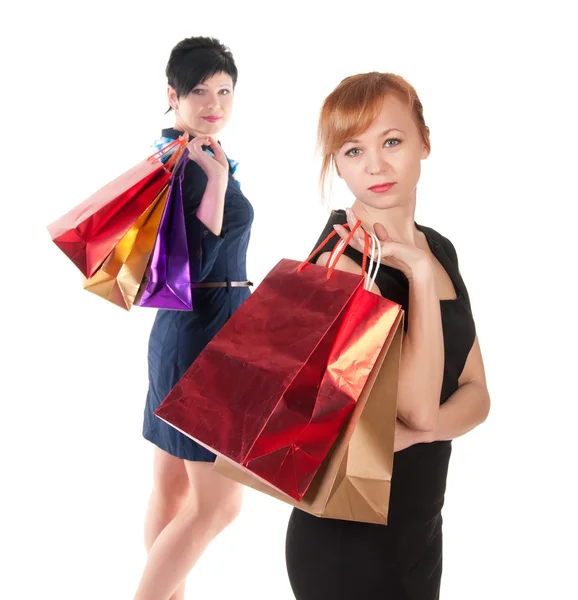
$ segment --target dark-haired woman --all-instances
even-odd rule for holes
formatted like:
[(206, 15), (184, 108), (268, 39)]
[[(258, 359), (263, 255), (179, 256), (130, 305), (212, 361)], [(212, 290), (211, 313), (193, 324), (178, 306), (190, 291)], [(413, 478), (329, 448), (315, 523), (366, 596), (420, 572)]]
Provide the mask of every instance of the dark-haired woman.
[(178, 138), (185, 132), (190, 138), (188, 149), (190, 159), (185, 168), (183, 192), (192, 281), (193, 311), (159, 310), (151, 332), (148, 355), (149, 369), (149, 389), (145, 410), (143, 436), (154, 444), (154, 485), (146, 517), (145, 536), (148, 559), (134, 600), (183, 600), (185, 578), (207, 546), (238, 514), (241, 502), (241, 486), (213, 472), (214, 455), (156, 417), (154, 411), (204, 348), (249, 295), (246, 267), (246, 254), (254, 211), (233, 176), (232, 161), (228, 160), (218, 141), (220, 133), (230, 117), (238, 72), (232, 54), (218, 41), (211, 38), (194, 37), (183, 40), (172, 50), (166, 71), (168, 82), (168, 99), (175, 116), (174, 128), (163, 130), (163, 142)]

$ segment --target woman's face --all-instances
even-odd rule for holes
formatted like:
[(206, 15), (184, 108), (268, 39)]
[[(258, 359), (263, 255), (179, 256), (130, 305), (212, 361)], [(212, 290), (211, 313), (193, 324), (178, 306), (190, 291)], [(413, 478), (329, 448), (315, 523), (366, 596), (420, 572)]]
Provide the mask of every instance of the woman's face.
[(377, 209), (383, 209), (407, 205), (413, 200), (421, 169), (421, 161), (429, 156), (422, 137), (406, 102), (401, 101), (396, 95), (390, 94), (384, 98), (381, 112), (368, 129), (345, 143), (334, 156), (339, 176), (343, 178), (350, 190), (360, 202)]
[(196, 136), (209, 136), (217, 138), (220, 132), (228, 122), (232, 110), (233, 98), (233, 81), (229, 74), (223, 73), (217, 73), (198, 85), (186, 96), (178, 98), (174, 89), (169, 86), (168, 92), (169, 102), (175, 111), (176, 117), (176, 128)]

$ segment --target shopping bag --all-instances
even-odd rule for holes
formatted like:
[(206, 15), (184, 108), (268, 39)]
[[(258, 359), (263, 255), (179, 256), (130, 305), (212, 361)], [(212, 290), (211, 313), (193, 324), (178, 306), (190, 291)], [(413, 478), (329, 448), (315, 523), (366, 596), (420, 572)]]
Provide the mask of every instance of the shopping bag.
[(133, 305), (143, 279), (154, 246), (162, 215), (164, 211), (170, 187), (165, 186), (159, 195), (123, 237), (102, 265), (91, 278), (84, 280), (84, 288), (126, 310), (130, 310)]
[(401, 354), (403, 329), (403, 313), (399, 313), (395, 323), (349, 420), (337, 439), (301, 501), (297, 501), (275, 489), (243, 467), (219, 455), (212, 469), (229, 478), (298, 508), (313, 515), (320, 517), (387, 525), (391, 482), (393, 468), (398, 379)]
[(188, 246), (186, 231), (182, 193), (182, 185), (185, 167), (188, 160), (188, 154), (184, 154), (179, 160), (174, 170), (169, 196), (163, 213), (150, 262), (146, 270), (144, 280), (135, 302), (139, 306), (163, 309), (182, 310), (192, 310), (191, 279)]
[(87, 278), (92, 277), (135, 222), (147, 209), (170, 179), (172, 169), (181, 152), (175, 152), (172, 158), (164, 165), (161, 160), (164, 155), (176, 149), (183, 151), (188, 139), (182, 137), (146, 159), (98, 191), (58, 220), (48, 226), (48, 230), (55, 244), (62, 250)]
[[(352, 411), (360, 395), (401, 309), (398, 305), (365, 290), (361, 276), (283, 258), (267, 276), (251, 296), (234, 314), (187, 371), (154, 414), (215, 453), (238, 463), (279, 490), (297, 500), (301, 499)], [(331, 258), (337, 260), (344, 247)], [(366, 278), (366, 287), (374, 281)]]

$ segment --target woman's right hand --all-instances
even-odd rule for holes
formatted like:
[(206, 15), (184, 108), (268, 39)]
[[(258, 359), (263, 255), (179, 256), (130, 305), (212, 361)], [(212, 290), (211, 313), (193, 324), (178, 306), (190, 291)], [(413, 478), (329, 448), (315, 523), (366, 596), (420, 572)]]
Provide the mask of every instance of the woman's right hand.
[[(411, 281), (417, 273), (423, 272), (433, 276), (433, 265), (427, 253), (417, 247), (393, 241), (382, 224), (376, 223), (374, 227), (374, 232), (381, 243), (382, 263), (386, 265), (401, 271)], [(352, 209), (347, 209), (347, 219), (350, 229), (346, 229), (340, 225), (333, 226), (335, 230), (344, 241), (348, 238), (358, 220)], [(360, 226), (356, 231), (348, 244), (363, 254), (365, 243), (365, 230)]]
[[(195, 137), (187, 146), (189, 157), (197, 163), (203, 170), (207, 176), (208, 180), (212, 182), (228, 182), (229, 166), (227, 158), (219, 143), (209, 136)], [(202, 147), (208, 145), (215, 156), (209, 155)]]

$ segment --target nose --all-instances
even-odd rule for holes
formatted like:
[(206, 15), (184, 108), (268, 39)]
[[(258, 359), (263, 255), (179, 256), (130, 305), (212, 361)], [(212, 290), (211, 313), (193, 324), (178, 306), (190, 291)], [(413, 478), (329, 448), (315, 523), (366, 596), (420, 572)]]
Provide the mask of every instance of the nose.
[(219, 109), (220, 107), (220, 99), (218, 93), (212, 93), (209, 98), (209, 109), (213, 110), (214, 109)]
[(371, 175), (377, 175), (386, 171), (388, 167), (386, 160), (384, 158), (383, 153), (379, 152), (368, 152), (367, 155), (366, 172)]

